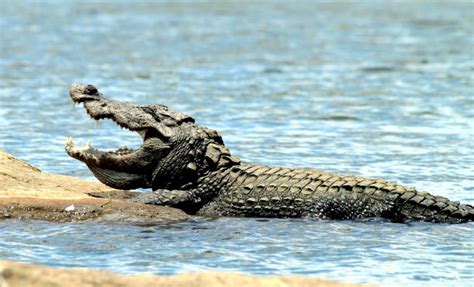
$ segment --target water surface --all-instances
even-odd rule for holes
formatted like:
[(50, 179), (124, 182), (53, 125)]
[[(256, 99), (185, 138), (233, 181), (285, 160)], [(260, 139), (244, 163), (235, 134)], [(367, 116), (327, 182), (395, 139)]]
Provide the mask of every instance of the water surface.
[[(472, 3), (455, 1), (449, 3), (365, 1), (360, 2), (320, 3), (314, 1), (245, 3), (221, 2), (190, 3), (126, 1), (89, 2), (85, 1), (3, 1), (0, 5), (1, 54), (0, 61), (0, 146), (45, 171), (93, 179), (86, 167), (65, 155), (63, 144), (67, 136), (73, 136), (79, 144), (90, 138), (98, 148), (114, 148), (124, 144), (138, 146), (141, 138), (104, 121), (98, 128), (79, 107), (74, 110), (66, 92), (72, 82), (93, 83), (108, 97), (144, 104), (160, 103), (194, 116), (199, 123), (218, 130), (232, 152), (246, 162), (285, 166), (303, 166), (368, 177), (381, 177), (464, 202), (474, 204), (474, 123), (473, 72), (474, 20)], [(0, 222), (0, 257), (57, 266), (85, 266), (127, 273), (146, 272), (168, 274), (193, 270), (230, 270), (253, 274), (300, 274), (387, 285), (469, 286), (474, 278), (473, 224), (452, 225), (423, 223), (399, 224), (380, 222), (234, 219), (198, 220), (169, 226), (140, 227), (117, 224), (62, 224), (9, 221)]]

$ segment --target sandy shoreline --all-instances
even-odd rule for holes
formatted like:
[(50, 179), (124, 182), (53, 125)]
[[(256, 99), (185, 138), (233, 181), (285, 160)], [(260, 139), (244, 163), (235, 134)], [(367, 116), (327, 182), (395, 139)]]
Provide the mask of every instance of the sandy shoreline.
[(132, 275), (123, 275), (110, 272), (98, 271), (82, 268), (59, 269), (32, 264), (19, 263), (10, 261), (0, 261), (0, 287), (68, 287), (72, 286), (91, 287), (95, 286), (106, 287), (137, 287), (146, 286), (175, 287), (270, 287), (341, 287), (358, 286), (353, 284), (340, 283), (333, 281), (311, 277), (293, 276), (253, 276), (227, 272), (200, 272), (183, 274), (168, 276), (158, 276), (146, 274)]

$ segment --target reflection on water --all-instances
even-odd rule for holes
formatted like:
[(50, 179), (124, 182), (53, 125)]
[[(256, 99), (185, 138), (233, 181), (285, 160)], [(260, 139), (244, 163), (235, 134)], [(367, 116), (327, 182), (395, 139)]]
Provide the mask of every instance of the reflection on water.
[[(69, 134), (81, 142), (91, 138), (97, 147), (138, 146), (141, 141), (138, 135), (119, 130), (113, 123), (104, 122), (97, 128), (81, 108), (73, 109), (66, 92), (71, 82), (94, 83), (106, 95), (118, 100), (127, 100), (142, 104), (162, 103), (196, 117), (197, 122), (219, 130), (230, 150), (245, 161), (272, 165), (303, 166), (371, 177), (382, 177), (465, 202), (474, 202), (474, 132), (472, 54), (474, 27), (471, 4), (465, 2), (431, 3), (406, 1), (402, 3), (372, 2), (337, 3), (297, 2), (220, 3), (88, 2), (77, 1), (11, 2), (0, 3), (1, 54), (0, 61), (0, 147), (40, 167), (43, 171), (92, 178), (85, 166), (68, 157), (63, 150), (64, 141)], [(171, 273), (199, 269), (223, 269), (262, 274), (308, 274), (359, 282), (372, 282), (397, 285), (418, 283), (467, 285), (474, 277), (472, 225), (436, 225), (420, 223), (411, 226), (379, 222), (328, 222), (285, 220), (220, 219), (213, 221), (202, 220), (165, 227), (96, 226), (92, 224), (66, 224), (1, 222), (0, 257), (63, 266), (91, 266), (129, 273), (140, 272)]]

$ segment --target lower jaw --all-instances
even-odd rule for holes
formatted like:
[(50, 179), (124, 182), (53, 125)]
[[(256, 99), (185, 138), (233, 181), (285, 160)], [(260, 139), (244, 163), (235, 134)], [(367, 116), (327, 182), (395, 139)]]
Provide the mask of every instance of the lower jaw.
[(127, 189), (125, 190), (140, 188), (146, 188), (151, 187), (149, 183), (145, 176), (145, 175), (116, 171), (109, 169), (103, 168), (88, 164), (88, 167), (93, 173), (98, 180), (108, 186), (119, 189)]

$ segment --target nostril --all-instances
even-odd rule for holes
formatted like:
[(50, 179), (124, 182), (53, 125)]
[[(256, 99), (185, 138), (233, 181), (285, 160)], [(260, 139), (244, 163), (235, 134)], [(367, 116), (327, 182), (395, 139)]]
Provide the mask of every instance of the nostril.
[(92, 85), (87, 85), (85, 88), (85, 89), (84, 93), (90, 95), (94, 95), (98, 93), (96, 92), (98, 92), (96, 87)]

